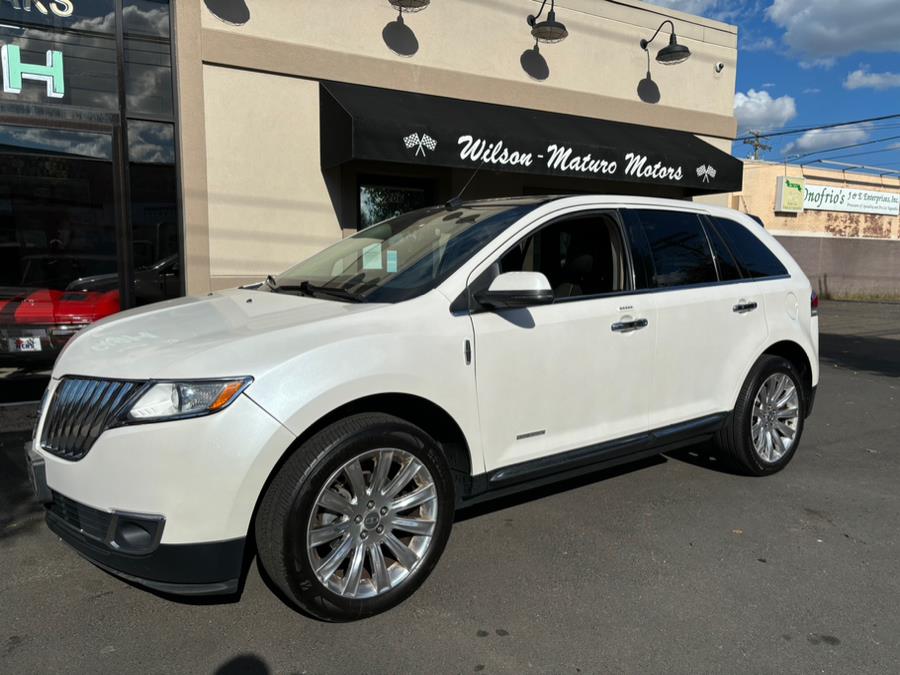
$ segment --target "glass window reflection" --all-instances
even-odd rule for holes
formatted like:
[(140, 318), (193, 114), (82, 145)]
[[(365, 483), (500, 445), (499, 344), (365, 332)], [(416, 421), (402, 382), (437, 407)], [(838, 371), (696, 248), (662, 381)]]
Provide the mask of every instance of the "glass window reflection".
[(125, 33), (130, 34), (153, 36), (163, 38), (169, 38), (170, 33), (169, 0), (125, 0), (123, 10)]

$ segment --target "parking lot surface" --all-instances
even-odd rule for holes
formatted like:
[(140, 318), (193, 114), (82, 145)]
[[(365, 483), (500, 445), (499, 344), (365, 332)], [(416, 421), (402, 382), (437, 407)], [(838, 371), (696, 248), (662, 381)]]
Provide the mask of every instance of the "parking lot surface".
[(240, 600), (177, 602), (135, 588), (83, 561), (45, 528), (39, 508), (30, 502), (22, 452), (34, 414), (32, 406), (0, 408), (0, 673), (222, 672), (227, 673), (599, 673), (800, 673), (897, 672), (900, 659), (900, 305), (823, 303), (821, 321), (822, 371), (816, 408), (794, 462), (781, 474), (761, 479), (732, 475), (703, 446), (460, 513), (448, 547), (434, 574), (410, 600), (391, 612), (366, 621), (340, 625), (320, 623), (294, 612), (268, 589), (254, 563)]

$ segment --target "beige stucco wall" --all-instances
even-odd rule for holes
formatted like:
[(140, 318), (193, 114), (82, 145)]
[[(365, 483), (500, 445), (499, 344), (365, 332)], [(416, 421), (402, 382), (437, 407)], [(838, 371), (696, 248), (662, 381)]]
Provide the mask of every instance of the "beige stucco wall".
[(881, 191), (897, 192), (900, 188), (900, 179), (855, 172), (845, 172), (810, 166), (799, 166), (758, 162), (745, 162), (743, 191), (732, 196), (732, 205), (742, 211), (761, 216), (769, 230), (781, 235), (819, 236), (823, 237), (900, 239), (900, 217), (891, 216), (807, 210), (799, 214), (775, 213), (776, 185), (777, 176), (803, 177), (807, 184)]
[[(571, 36), (562, 43), (540, 47), (551, 73), (543, 82), (531, 78), (521, 67), (520, 56), (534, 45), (524, 18), (540, 4), (521, 0), (459, 0), (434, 2), (427, 10), (404, 17), (419, 44), (418, 52), (407, 58), (391, 51), (381, 33), (397, 16), (386, 0), (306, 0), (302, 2), (248, 1), (249, 20), (241, 26), (228, 25), (212, 14), (204, 3), (176, 3), (176, 28), (181, 155), (188, 292), (198, 292), (247, 282), (281, 270), (341, 237), (340, 212), (351, 206), (336, 176), (324, 177), (320, 169), (317, 79), (329, 79), (690, 131), (727, 151), (735, 130), (732, 108), (735, 81), (737, 28), (678, 13), (636, 1), (556, 0), (557, 17), (567, 25)], [(676, 67), (664, 67), (651, 60), (651, 74), (660, 91), (659, 104), (641, 102), (636, 88), (647, 73), (647, 58), (638, 45), (668, 16), (675, 18), (679, 39), (693, 50), (692, 59)], [(651, 46), (652, 53), (667, 43), (667, 32)], [(714, 71), (717, 61), (726, 64), (721, 74)]]
[[(203, 72), (206, 97), (206, 125), (210, 272), (216, 286), (281, 271), (339, 239), (340, 229), (327, 186), (320, 170), (319, 134), (318, 82), (206, 65)], [(220, 107), (227, 100), (227, 114), (220, 114)]]

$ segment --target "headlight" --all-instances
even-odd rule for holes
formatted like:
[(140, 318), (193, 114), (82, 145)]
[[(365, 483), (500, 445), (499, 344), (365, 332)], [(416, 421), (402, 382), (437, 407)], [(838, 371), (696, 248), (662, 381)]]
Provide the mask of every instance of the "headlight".
[(193, 382), (160, 382), (152, 384), (149, 389), (138, 398), (128, 411), (125, 422), (144, 422), (200, 416), (217, 412), (225, 408), (253, 381), (251, 377), (232, 380), (203, 381)]

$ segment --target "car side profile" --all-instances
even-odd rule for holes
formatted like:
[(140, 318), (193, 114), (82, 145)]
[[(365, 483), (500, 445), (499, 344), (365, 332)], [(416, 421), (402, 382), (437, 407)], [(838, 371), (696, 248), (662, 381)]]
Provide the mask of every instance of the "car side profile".
[(48, 526), (94, 564), (159, 592), (189, 594), (235, 593), (252, 555), (288, 601), (319, 619), (344, 622), (384, 612), (412, 594), (432, 571), (448, 540), (456, 508), (711, 439), (742, 472), (760, 477), (784, 469), (797, 450), (818, 386), (818, 300), (798, 265), (774, 238), (748, 216), (728, 209), (682, 201), (602, 195), (461, 201), (408, 213), (367, 228), (258, 285), (150, 305), (104, 319), (74, 336), (57, 360), (28, 455), (35, 491), (46, 505)]

